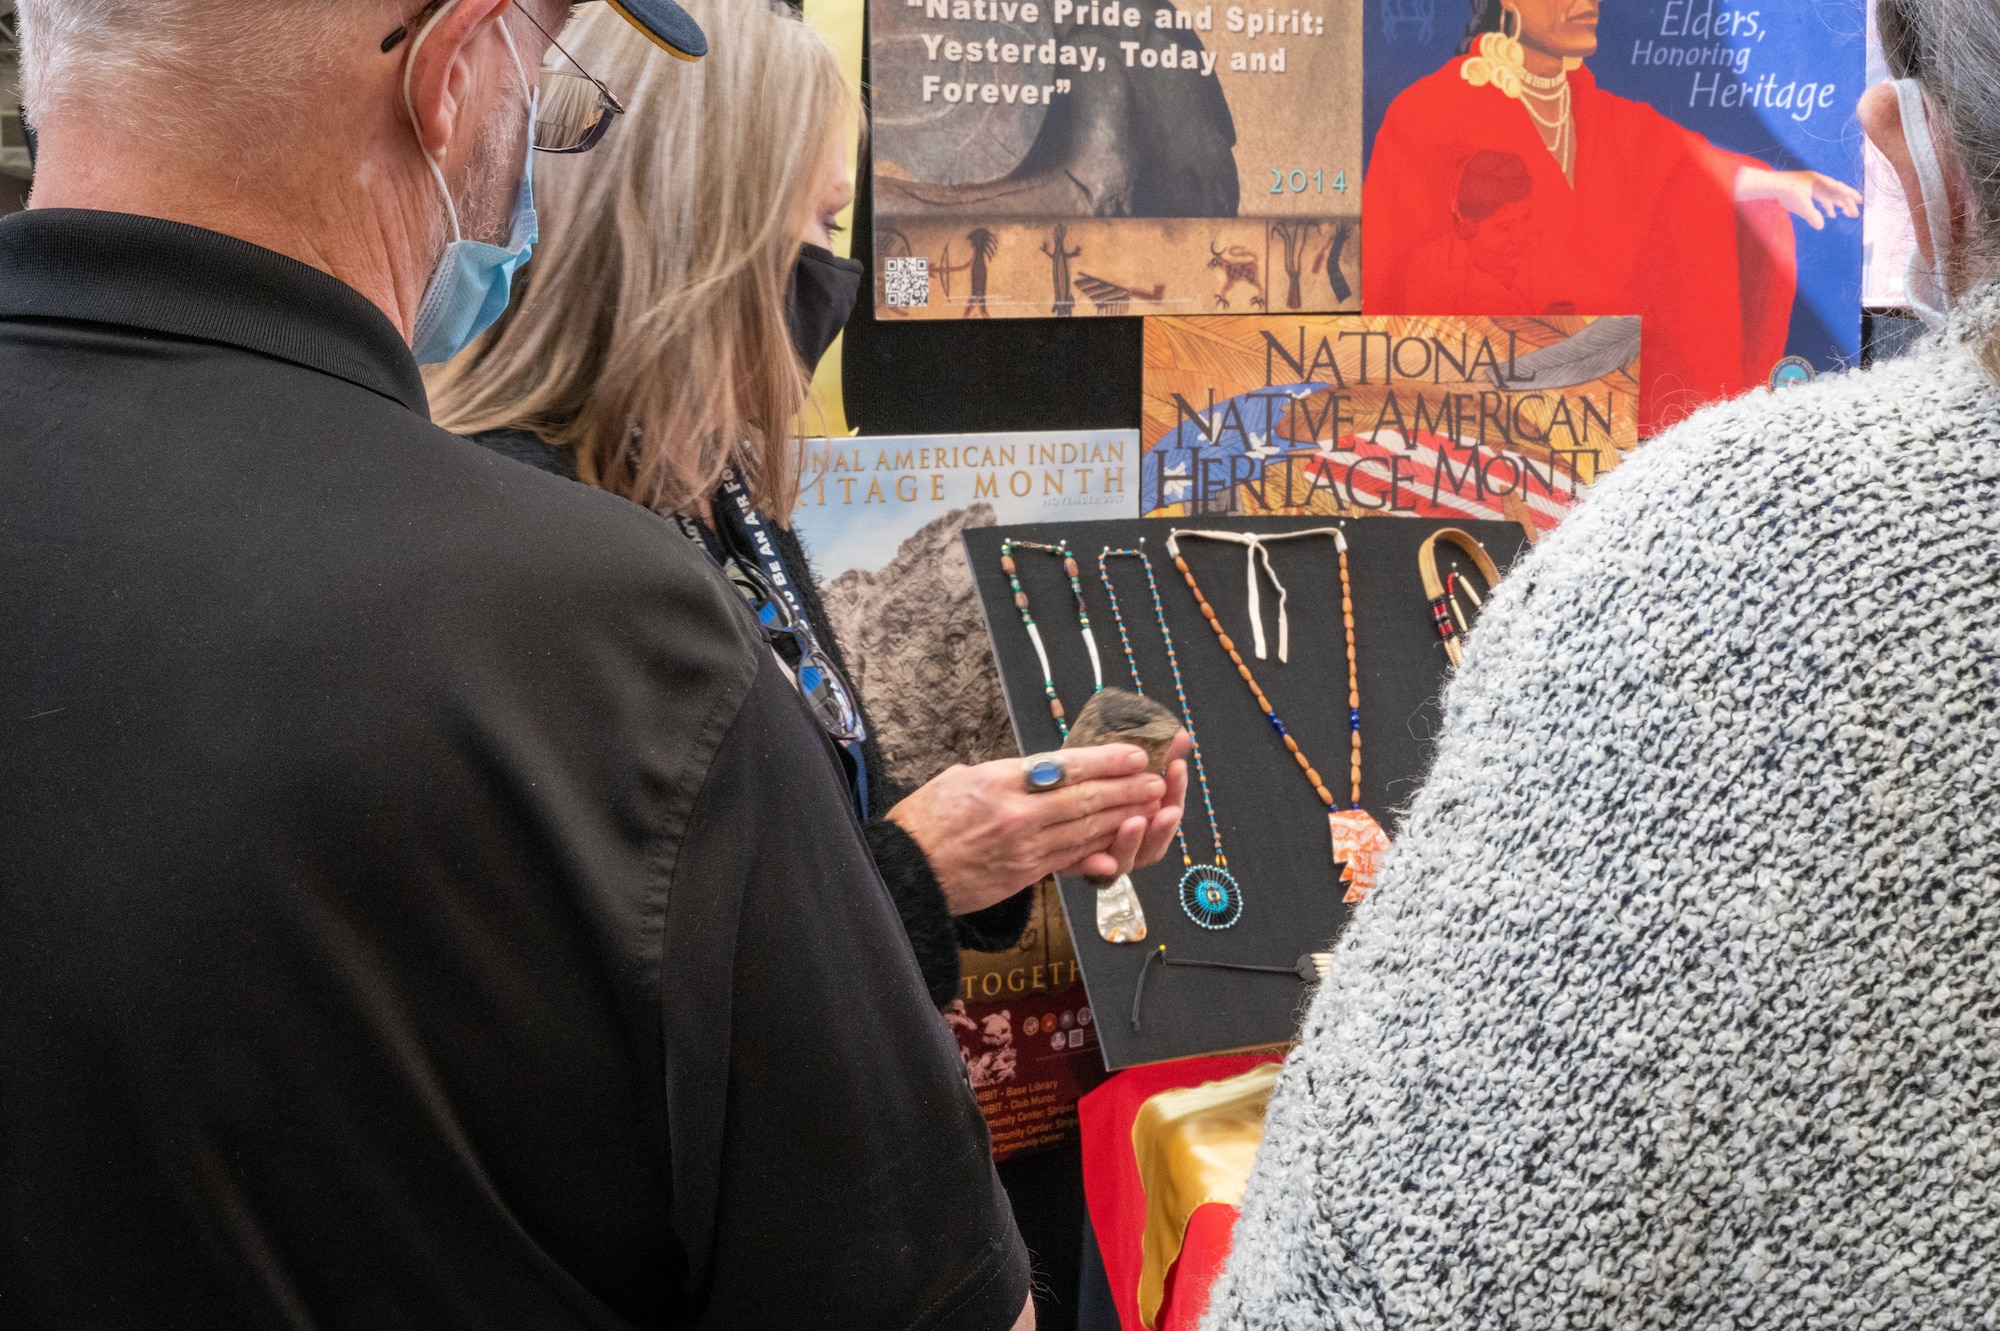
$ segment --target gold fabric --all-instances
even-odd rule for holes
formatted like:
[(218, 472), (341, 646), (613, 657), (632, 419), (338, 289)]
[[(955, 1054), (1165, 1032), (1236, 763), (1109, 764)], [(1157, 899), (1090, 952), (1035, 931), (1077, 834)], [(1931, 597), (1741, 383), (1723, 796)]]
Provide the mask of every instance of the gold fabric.
[(1139, 1299), (1141, 1322), (1151, 1331), (1164, 1299), (1166, 1277), (1181, 1250), (1189, 1220), (1196, 1209), (1208, 1202), (1239, 1206), (1264, 1128), (1267, 1106), (1282, 1065), (1272, 1061), (1232, 1078), (1159, 1093), (1144, 1102), (1133, 1123), (1133, 1146), (1147, 1205)]

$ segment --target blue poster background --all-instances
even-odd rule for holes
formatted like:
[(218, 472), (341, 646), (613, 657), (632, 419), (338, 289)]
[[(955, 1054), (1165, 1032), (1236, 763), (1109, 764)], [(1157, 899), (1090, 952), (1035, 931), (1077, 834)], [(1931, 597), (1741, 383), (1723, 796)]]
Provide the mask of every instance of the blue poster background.
[[(1862, 138), (1854, 108), (1865, 86), (1866, 10), (1858, 0), (1602, 0), (1597, 54), (1586, 63), (1603, 89), (1644, 102), (1722, 148), (1758, 158), (1779, 170), (1811, 169), (1862, 188)], [(1821, 232), (1794, 218), (1800, 285), (1791, 316), (1787, 350), (1824, 370), (1859, 361), (1863, 228), (1860, 220), (1835, 216)], [(1371, 154), (1377, 129), (1396, 94), (1455, 55), (1473, 8), (1469, 0), (1364, 0), (1364, 153)], [(1724, 107), (1721, 89), (1731, 81), (1766, 89), (1759, 99), (1795, 102), (1806, 85), (1814, 85), (1813, 110), (1802, 116), (1795, 106)], [(1729, 47), (1729, 64), (1669, 65), (1673, 48), (1706, 49)], [(1368, 218), (1368, 228), (1394, 224), (1386, 219)], [(1729, 35), (1713, 37), (1719, 18)]]

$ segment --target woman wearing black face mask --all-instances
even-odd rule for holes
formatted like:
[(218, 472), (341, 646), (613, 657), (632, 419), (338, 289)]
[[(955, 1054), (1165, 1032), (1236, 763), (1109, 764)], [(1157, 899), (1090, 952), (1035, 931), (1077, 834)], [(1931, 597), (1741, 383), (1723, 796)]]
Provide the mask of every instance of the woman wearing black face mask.
[[(865, 270), (858, 260), (836, 257), (825, 243), (809, 238), (801, 247), (787, 297), (787, 323), (792, 342), (809, 376), (816, 371), (827, 350), (839, 336), (855, 308)], [(828, 228), (825, 219), (815, 217), (815, 227), (823, 234)]]
[[(623, 24), (585, 7), (562, 38), (570, 53), (625, 95), (628, 110), (585, 172), (561, 156), (537, 163), (542, 239), (504, 319), (429, 381), (436, 421), (512, 458), (612, 491), (671, 518), (662, 538), (696, 542), (745, 596), (846, 769), (866, 839), (900, 912), (932, 995), (941, 1006), (955, 996), (959, 946), (998, 950), (1014, 945), (1028, 917), (1027, 887), (1057, 869), (1110, 877), (1164, 854), (1185, 793), (1185, 763), (1173, 762), (1167, 779), (1144, 772), (1139, 750), (1125, 745), (1071, 753), (1063, 789), (1031, 795), (1016, 761), (952, 768), (913, 792), (892, 790), (788, 517), (796, 502), (802, 450), (792, 432), (811, 374), (857, 305), (865, 269), (831, 253), (834, 219), (853, 198), (845, 151), (858, 109), (827, 47), (786, 6), (754, 0), (688, 0), (710, 37), (711, 55), (698, 66), (659, 58)], [(772, 826), (767, 835), (800, 835), (810, 830)]]

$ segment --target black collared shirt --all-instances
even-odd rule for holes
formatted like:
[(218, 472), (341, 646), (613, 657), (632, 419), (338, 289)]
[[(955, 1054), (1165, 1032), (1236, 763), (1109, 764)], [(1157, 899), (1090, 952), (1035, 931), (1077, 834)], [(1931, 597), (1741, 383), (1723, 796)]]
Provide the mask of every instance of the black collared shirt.
[(736, 599), (696, 552), (639, 507), (526, 468), (432, 427), (409, 351), (379, 310), (330, 276), (239, 240), (150, 218), (49, 210), (0, 220), (0, 1323), (10, 1330), (124, 1328), (1008, 1327), (1026, 1298), (1026, 1265), (954, 1047), (927, 996), (823, 741)]

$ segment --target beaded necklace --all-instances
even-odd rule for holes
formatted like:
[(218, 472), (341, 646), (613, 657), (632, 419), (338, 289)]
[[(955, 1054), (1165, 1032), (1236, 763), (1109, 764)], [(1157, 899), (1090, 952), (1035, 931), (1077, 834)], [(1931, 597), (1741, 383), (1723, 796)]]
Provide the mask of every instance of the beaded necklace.
[(1109, 599), (1136, 693), (1144, 694), (1134, 651), (1107, 563), (1113, 557), (1137, 558), (1143, 567), (1168, 658), (1184, 725), (1190, 737), (1192, 766), (1200, 788), (1211, 833), (1213, 856), (1210, 865), (1195, 864), (1183, 826), (1176, 829), (1184, 866), (1178, 894), (1183, 911), (1199, 927), (1214, 930), (1230, 928), (1240, 919), (1243, 907), (1241, 887), (1229, 871), (1202, 757), (1173, 641), (1152, 564), (1140, 540), (1140, 549), (1103, 549), (1098, 559), (1099, 576)]
[[(1360, 902), (1374, 886), (1382, 859), (1390, 848), (1389, 839), (1376, 820), (1361, 807), (1362, 739), (1354, 613), (1347, 544), (1339, 528), (1322, 528), (1267, 536), (1251, 533), (1171, 530), (1166, 547), (1192, 593), (1201, 612), (1272, 727), (1327, 809), (1334, 862), (1343, 865), (1342, 881), (1348, 884), (1344, 899), (1348, 904)], [(1266, 542), (1320, 535), (1333, 535), (1338, 549), (1349, 683), (1348, 698), (1351, 742), (1350, 801), (1343, 809), (1269, 701), (1200, 588), (1179, 547), (1180, 536), (1226, 541), (1248, 546), (1251, 586), (1255, 590), (1259, 555), (1281, 597), (1281, 636), (1284, 632), (1282, 589), (1270, 567)], [(1262, 630), (1259, 618), (1255, 631), (1261, 642)]]
[[(1548, 77), (1533, 75), (1524, 69), (1518, 74), (1524, 86), (1520, 101), (1537, 127), (1537, 133), (1566, 175), (1573, 176), (1575, 164), (1576, 135), (1572, 91), (1566, 73)], [(1543, 114), (1544, 106), (1550, 114)]]
[(1063, 739), (1068, 740), (1069, 730), (1065, 710), (1058, 696), (1048, 655), (1030, 608), (1029, 598), (1021, 583), (1013, 553), (1016, 548), (1038, 550), (1062, 559), (1075, 599), (1080, 629), (1093, 667), (1094, 693), (1103, 689), (1102, 666), (1083, 596), (1078, 565), (1065, 540), (1050, 544), (1011, 539), (1004, 539), (1001, 546), (1001, 564), (1012, 588), (1014, 600), (1039, 661), (1051, 714)]
[(1462, 589), (1476, 611), (1483, 609), (1483, 600), (1469, 580), (1462, 580), (1455, 567), (1441, 577), (1437, 557), (1440, 547), (1451, 546), (1470, 560), (1489, 590), (1498, 585), (1501, 577), (1490, 556), (1479, 542), (1468, 533), (1456, 528), (1441, 528), (1426, 538), (1419, 550), (1420, 573), (1429, 603), (1433, 624), (1442, 640), (1451, 665), (1456, 667), (1462, 664), (1462, 643), (1470, 625), (1456, 598)]

